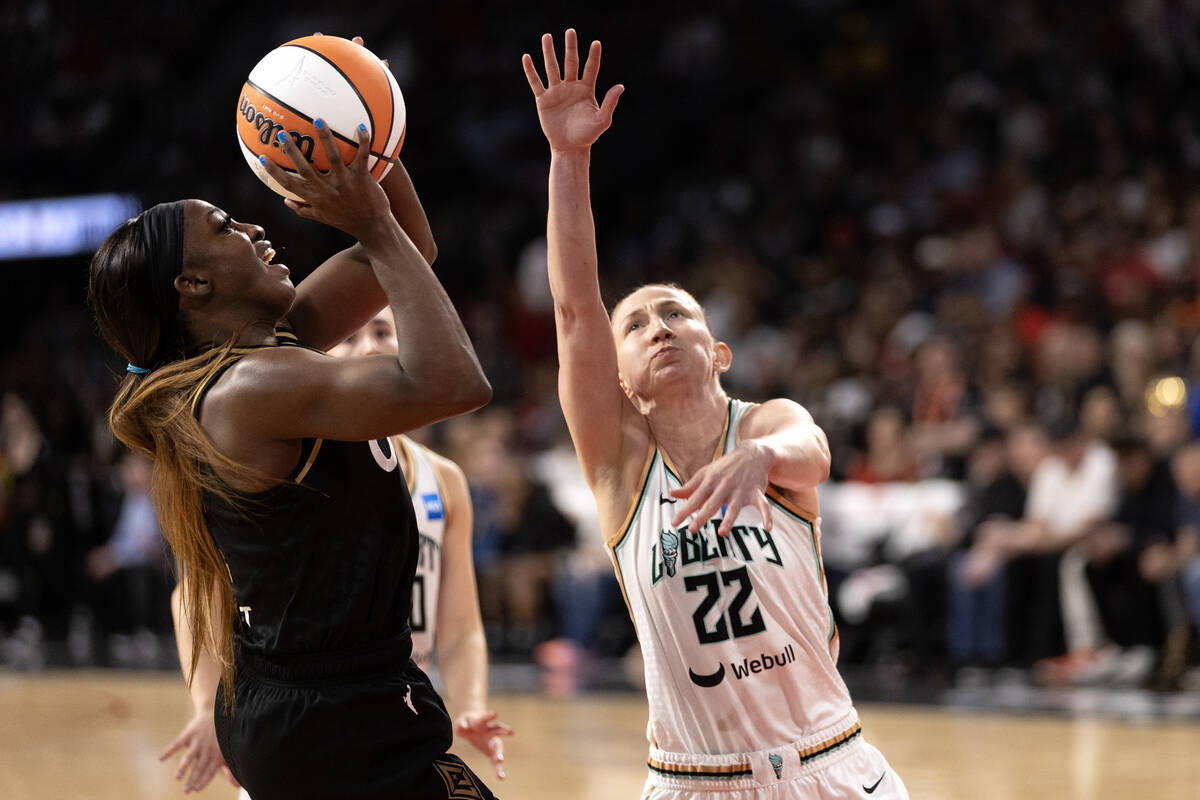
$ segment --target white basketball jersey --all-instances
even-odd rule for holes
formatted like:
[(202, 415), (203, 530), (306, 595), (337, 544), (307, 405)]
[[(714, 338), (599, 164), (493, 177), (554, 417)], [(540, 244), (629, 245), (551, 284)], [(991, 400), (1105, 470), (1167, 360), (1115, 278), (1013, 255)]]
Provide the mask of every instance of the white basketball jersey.
[(404, 462), (404, 470), (415, 512), (419, 537), (419, 555), (413, 585), (412, 608), (410, 618), (413, 646), (413, 659), (422, 670), (428, 672), (433, 661), (435, 633), (441, 573), (442, 550), (446, 519), (445, 498), (434, 467), (423, 447), (404, 436), (398, 438)]
[[(639, 494), (627, 520), (609, 546), (642, 649), (649, 706), (648, 738), (656, 748), (681, 753), (710, 754), (748, 752), (804, 739), (806, 735), (838, 723), (853, 714), (850, 696), (836, 668), (838, 640), (826, 594), (818, 526), (772, 488), (768, 494), (774, 517), (773, 531), (764, 530), (758, 509), (742, 509), (728, 537), (716, 534), (721, 519), (713, 519), (696, 534), (670, 524), (679, 503), (667, 491), (682, 485), (677, 472), (657, 445), (651, 445)], [(713, 460), (737, 446), (739, 422), (752, 404), (731, 400), (724, 434)]]

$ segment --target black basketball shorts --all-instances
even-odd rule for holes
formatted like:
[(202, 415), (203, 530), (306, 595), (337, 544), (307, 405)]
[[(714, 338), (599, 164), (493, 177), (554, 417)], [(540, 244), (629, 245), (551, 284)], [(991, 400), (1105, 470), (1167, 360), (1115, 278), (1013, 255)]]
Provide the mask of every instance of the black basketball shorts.
[(310, 655), (283, 661), (238, 653), (235, 703), (230, 713), (219, 691), (216, 706), (216, 727), (219, 744), (230, 769), (254, 800), (287, 800), (344, 798), (390, 800), (494, 800), (494, 795), (459, 758), (447, 752), (454, 738), (447, 710), (425, 674), (407, 658), (407, 649), (382, 647), (339, 654), (333, 658)]

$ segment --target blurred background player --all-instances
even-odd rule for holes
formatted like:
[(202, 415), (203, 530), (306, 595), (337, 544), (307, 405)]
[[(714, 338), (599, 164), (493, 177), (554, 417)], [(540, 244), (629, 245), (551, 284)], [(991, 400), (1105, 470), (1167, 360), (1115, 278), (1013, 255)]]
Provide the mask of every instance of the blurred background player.
[(559, 396), (585, 476), (597, 499), (599, 515), (644, 653), (651, 748), (644, 798), (750, 797), (777, 798), (801, 796), (908, 798), (904, 785), (881, 754), (864, 740), (848, 691), (836, 668), (837, 634), (827, 600), (820, 551), (816, 486), (830, 474), (827, 438), (804, 408), (782, 397), (756, 405), (728, 398), (719, 381), (733, 361), (729, 346), (713, 337), (702, 309), (691, 295), (672, 285), (646, 285), (619, 301), (609, 318), (601, 298), (589, 186), (591, 145), (608, 127), (623, 86), (612, 86), (599, 106), (595, 96), (601, 44), (593, 41), (581, 75), (575, 31), (566, 31), (561, 70), (550, 34), (541, 39), (547, 82), (544, 86), (529, 54), (522, 61), (550, 150), (548, 261), (560, 363)]

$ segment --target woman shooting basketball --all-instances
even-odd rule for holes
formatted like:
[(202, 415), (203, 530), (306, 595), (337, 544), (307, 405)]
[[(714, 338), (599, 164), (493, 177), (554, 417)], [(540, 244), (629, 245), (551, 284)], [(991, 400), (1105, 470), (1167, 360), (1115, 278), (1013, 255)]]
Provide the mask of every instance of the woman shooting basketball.
[[(385, 437), (481, 406), (491, 393), (457, 314), (429, 267), (435, 250), (423, 210), (403, 169), (393, 169), (382, 188), (366, 171), (365, 131), (354, 162), (343, 166), (327, 126), (319, 136), (333, 166), (327, 174), (314, 171), (286, 137), (280, 145), (296, 167), (293, 175), (267, 163), (274, 179), (306, 201), (288, 203), (298, 214), (339, 228), (359, 240), (294, 287), (261, 230), (197, 199), (155, 206), (113, 233), (93, 258), (89, 292), (102, 335), (130, 364), (109, 415), (117, 438), (154, 458), (153, 496), (160, 522), (178, 560), (184, 614), (194, 635), (190, 675), (202, 647), (209, 647), (223, 670), (215, 718), (223, 755), (234, 775), (257, 800), (304, 797), (446, 797), (459, 786), (485, 798), (492, 795), (447, 749), (452, 739), (448, 714), (423, 673), (412, 664), (408, 616), (418, 547), (412, 505)], [(356, 330), (386, 303), (401, 329), (399, 355), (335, 359), (321, 352)]]

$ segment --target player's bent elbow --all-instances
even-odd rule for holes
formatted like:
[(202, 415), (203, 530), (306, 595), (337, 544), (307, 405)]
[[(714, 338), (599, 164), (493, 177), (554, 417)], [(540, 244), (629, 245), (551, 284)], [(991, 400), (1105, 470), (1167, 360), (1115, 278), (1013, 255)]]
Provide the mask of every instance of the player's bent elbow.
[(436, 259), (438, 254), (438, 248), (436, 243), (431, 239), (423, 242), (418, 245), (418, 250), (427, 263), (432, 266)]
[(493, 392), (490, 383), (480, 370), (471, 380), (465, 380), (458, 383), (445, 399), (444, 405), (451, 411), (451, 415), (455, 415), (467, 413), (474, 411), (488, 404), (492, 398)]
[(463, 413), (481, 408), (489, 403), (493, 396), (493, 390), (490, 383), (485, 376), (481, 372), (470, 393), (467, 397), (464, 402), (467, 407)]
[(817, 457), (813, 459), (813, 484), (814, 486), (824, 482), (830, 477), (831, 471), (831, 456), (827, 445), (824, 440), (823, 436), (818, 442), (819, 448)]
[(814, 486), (824, 482), (829, 479), (831, 472), (831, 460), (826, 452), (824, 457), (818, 461), (815, 471), (813, 484)]

